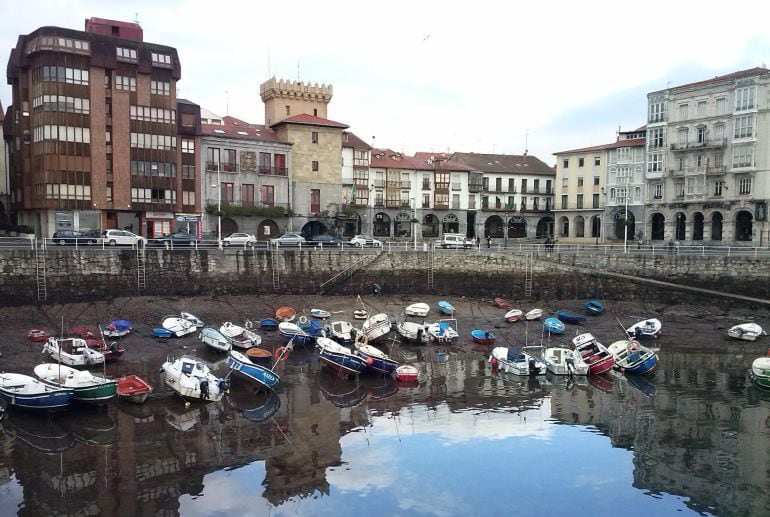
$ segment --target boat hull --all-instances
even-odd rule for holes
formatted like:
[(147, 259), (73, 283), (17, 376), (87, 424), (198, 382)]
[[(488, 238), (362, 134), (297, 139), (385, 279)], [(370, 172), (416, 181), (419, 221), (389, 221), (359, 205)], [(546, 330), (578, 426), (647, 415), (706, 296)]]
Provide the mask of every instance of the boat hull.
[(544, 329), (548, 332), (555, 334), (561, 334), (565, 331), (565, 327), (564, 323), (560, 320), (556, 318), (547, 318), (544, 323)]
[(260, 321), (260, 326), (262, 330), (275, 331), (278, 327), (278, 321), (271, 319), (267, 318), (269, 319), (264, 319)]
[(398, 363), (395, 361), (389, 358), (367, 353), (365, 350), (358, 349), (354, 353), (363, 359), (366, 363), (369, 370), (386, 375), (392, 374), (398, 367)]
[(493, 333), (479, 330), (474, 330), (471, 332), (471, 336), (474, 342), (479, 344), (486, 345), (491, 345), (495, 343), (496, 339)]
[(239, 353), (231, 353), (227, 360), (227, 365), (234, 371), (238, 373), (243, 377), (251, 381), (253, 381), (266, 388), (273, 389), (280, 383), (280, 377), (270, 370), (260, 365), (253, 363), (246, 357)]
[(597, 315), (601, 314), (604, 310), (604, 305), (600, 302), (596, 300), (589, 300), (584, 306), (586, 314), (591, 315)]
[(117, 392), (119, 399), (136, 404), (143, 404), (151, 394), (153, 390), (152, 386), (138, 376), (133, 375), (118, 379)]
[(30, 410), (52, 410), (64, 408), (70, 404), (74, 397), (73, 389), (54, 387), (44, 382), (25, 375), (9, 373), (0, 375), (0, 395), (7, 405)]
[(416, 303), (406, 307), (405, 312), (404, 310), (406, 316), (419, 317), (426, 317), (429, 312), (429, 308), (428, 304), (422, 303)]
[(565, 323), (574, 324), (580, 324), (586, 321), (585, 317), (565, 312), (566, 311), (557, 311), (557, 318), (561, 321)]
[(753, 383), (760, 388), (770, 390), (770, 357), (761, 357), (754, 360), (750, 372), (750, 377)]
[(411, 365), (400, 365), (396, 370), (396, 377), (399, 382), (410, 383), (414, 383), (418, 382), (419, 370), (415, 367)]

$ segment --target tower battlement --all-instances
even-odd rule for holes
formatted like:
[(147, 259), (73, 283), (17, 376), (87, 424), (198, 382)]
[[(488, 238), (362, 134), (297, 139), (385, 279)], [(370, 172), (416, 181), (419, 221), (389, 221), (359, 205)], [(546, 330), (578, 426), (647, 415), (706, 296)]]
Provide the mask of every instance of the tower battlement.
[(304, 113), (327, 119), (327, 107), (333, 96), (333, 85), (287, 80), (272, 77), (260, 85), (260, 95), (264, 104), (265, 114), (265, 125), (270, 125), (291, 116)]

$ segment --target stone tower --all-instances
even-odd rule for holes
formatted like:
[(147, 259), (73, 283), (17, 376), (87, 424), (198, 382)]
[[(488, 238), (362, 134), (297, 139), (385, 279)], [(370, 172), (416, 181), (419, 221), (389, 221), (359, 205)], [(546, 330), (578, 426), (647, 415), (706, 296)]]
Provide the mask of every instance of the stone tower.
[(320, 85), (294, 81), (278, 80), (273, 77), (260, 85), (260, 94), (264, 104), (265, 114), (264, 124), (268, 127), (286, 118), (303, 113), (327, 119), (327, 106), (333, 95), (333, 85)]

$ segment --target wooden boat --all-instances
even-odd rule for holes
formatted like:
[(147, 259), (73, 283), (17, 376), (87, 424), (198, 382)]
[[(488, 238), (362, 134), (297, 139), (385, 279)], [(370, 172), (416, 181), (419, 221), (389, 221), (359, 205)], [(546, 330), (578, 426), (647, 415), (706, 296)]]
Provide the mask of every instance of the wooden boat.
[(552, 334), (562, 334), (565, 330), (565, 326), (563, 322), (557, 318), (549, 317), (544, 322), (544, 330)]
[(117, 384), (117, 395), (122, 400), (138, 404), (143, 404), (153, 391), (153, 387), (148, 382), (136, 375), (129, 375), (118, 379)]
[(364, 309), (357, 309), (353, 311), (353, 315), (354, 319), (359, 320), (366, 320), (368, 317), (368, 311)]
[(459, 340), (459, 333), (457, 329), (457, 320), (453, 318), (451, 319), (443, 319), (425, 326), (425, 333), (428, 341), (443, 344), (450, 344)]
[(419, 371), (416, 367), (410, 364), (404, 364), (396, 367), (396, 377), (398, 381), (403, 382), (409, 383), (418, 381)]
[(354, 327), (350, 322), (338, 320), (340, 321), (331, 321), (327, 327), (327, 335), (336, 341), (346, 346), (351, 344), (353, 341), (353, 337)]
[(614, 367), (615, 361), (612, 355), (605, 346), (598, 342), (594, 336), (590, 333), (584, 333), (575, 337), (572, 341), (576, 351), (579, 353), (585, 363), (589, 364), (589, 374), (596, 375), (604, 373), (608, 371)]
[(104, 354), (88, 347), (85, 340), (80, 338), (59, 338), (49, 337), (44, 346), (43, 353), (47, 353), (52, 359), (65, 365), (72, 366), (90, 366), (104, 363), (105, 359)]
[(523, 314), (523, 311), (518, 309), (511, 309), (504, 315), (504, 319), (508, 322), (514, 322), (520, 320)]
[(580, 354), (573, 350), (568, 348), (556, 347), (545, 348), (543, 356), (543, 361), (546, 365), (547, 370), (555, 375), (577, 375), (582, 376), (588, 374), (589, 368), (588, 364), (584, 362)]
[(363, 322), (361, 332), (366, 335), (368, 342), (371, 343), (387, 335), (391, 330), (391, 323), (389, 318), (385, 313), (380, 313), (372, 316)]
[(52, 363), (44, 363), (36, 366), (34, 370), (35, 375), (43, 382), (52, 386), (74, 390), (74, 400), (88, 402), (104, 402), (116, 396), (116, 381), (87, 371), (81, 371), (64, 365)]
[(187, 320), (177, 316), (165, 316), (161, 322), (161, 326), (172, 333), (175, 337), (182, 337), (194, 333), (197, 329), (194, 324)]
[(356, 340), (354, 354), (364, 359), (369, 369), (378, 373), (389, 375), (393, 373), (398, 366), (397, 362), (389, 357), (385, 352), (374, 346), (368, 344), (365, 337)]
[(563, 310), (558, 310), (556, 314), (558, 319), (563, 322), (573, 324), (580, 324), (586, 321), (586, 318), (583, 316), (573, 314)]
[(653, 339), (658, 337), (662, 331), (662, 323), (657, 318), (653, 318), (641, 321), (640, 321), (626, 329), (626, 333), (630, 336), (640, 340), (643, 339)]
[(615, 361), (615, 368), (622, 372), (637, 375), (644, 375), (653, 373), (658, 361), (658, 357), (656, 353), (640, 344), (636, 339), (626, 339), (617, 341), (609, 345), (608, 350), (612, 355)]
[(164, 373), (164, 378), (166, 385), (183, 398), (194, 400), (202, 400), (217, 401), (221, 400), (228, 385), (227, 381), (212, 374), (208, 366), (201, 360), (187, 356), (183, 356), (177, 359), (168, 358), (161, 368)]
[(193, 324), (196, 328), (200, 328), (204, 327), (204, 323), (201, 319), (194, 315), (188, 312), (182, 311), (180, 313), (180, 317), (188, 321)]
[(493, 301), (493, 304), (499, 308), (504, 309), (511, 309), (511, 306), (509, 302), (505, 299), (500, 297), (496, 297)]
[(406, 316), (417, 317), (426, 317), (429, 312), (430, 308), (428, 304), (420, 302), (418, 303), (414, 303), (410, 305), (405, 308), (404, 312)]
[(758, 324), (754, 323), (745, 323), (731, 327), (727, 332), (729, 337), (749, 341), (754, 341), (759, 337), (766, 334)]
[(750, 377), (753, 383), (757, 386), (764, 389), (770, 389), (770, 357), (761, 357), (754, 360), (750, 372)]
[(529, 321), (536, 320), (541, 318), (543, 314), (543, 310), (538, 308), (535, 308), (525, 313), (524, 318)]
[(262, 330), (271, 331), (277, 330), (278, 326), (278, 321), (274, 319), (268, 318), (266, 319), (262, 319), (260, 322), (260, 327)]
[(261, 343), (261, 338), (258, 334), (238, 325), (236, 325), (231, 322), (226, 322), (220, 327), (219, 331), (230, 343), (235, 348), (247, 349), (253, 346), (259, 346)]
[(42, 382), (30, 376), (14, 373), (1, 373), (0, 378), (0, 395), (8, 406), (14, 406), (27, 409), (50, 410), (63, 408), (69, 405), (74, 397), (74, 390), (67, 388), (55, 387)]
[(130, 321), (122, 319), (118, 319), (110, 322), (102, 328), (103, 334), (108, 337), (122, 337), (130, 333), (132, 329), (132, 325)]
[(52, 336), (45, 331), (41, 329), (31, 329), (28, 333), (28, 337), (31, 341), (36, 342), (44, 342), (48, 340), (48, 338)]
[(227, 366), (247, 379), (253, 381), (266, 388), (273, 389), (279, 384), (280, 378), (275, 372), (261, 365), (252, 362), (249, 357), (236, 350), (232, 350), (227, 360)]
[(265, 365), (269, 365), (274, 355), (268, 350), (261, 348), (257, 347), (253, 347), (246, 350), (245, 354), (249, 359), (253, 363), (265, 366)]
[(231, 351), (232, 345), (229, 339), (216, 329), (209, 327), (204, 327), (199, 334), (199, 339), (209, 347), (218, 352), (226, 352)]
[(152, 329), (152, 333), (154, 337), (161, 338), (169, 338), (175, 335), (169, 330), (164, 328), (158, 327), (156, 327)]
[(277, 309), (275, 314), (278, 321), (285, 321), (290, 322), (294, 320), (296, 316), (296, 311), (292, 307), (284, 306)]
[(597, 300), (588, 300), (584, 306), (586, 314), (591, 315), (598, 315), (602, 313), (605, 309), (604, 304)]
[(312, 317), (319, 319), (326, 319), (330, 318), (331, 314), (330, 312), (322, 309), (315, 308), (310, 311)]
[(489, 357), (489, 361), (492, 367), (504, 372), (522, 376), (530, 376), (543, 375), (547, 372), (545, 363), (524, 351), (518, 347), (495, 347), (492, 351)]
[(321, 362), (337, 370), (341, 373), (348, 375), (358, 375), (367, 368), (367, 360), (353, 353), (349, 348), (345, 347), (326, 337), (319, 337), (316, 341), (316, 347), (318, 350)]
[(490, 331), (478, 329), (471, 330), (471, 336), (474, 342), (484, 345), (493, 345), (496, 339), (493, 333)]
[(455, 309), (453, 305), (449, 302), (444, 300), (437, 301), (437, 305), (440, 313), (448, 315), (454, 315)]

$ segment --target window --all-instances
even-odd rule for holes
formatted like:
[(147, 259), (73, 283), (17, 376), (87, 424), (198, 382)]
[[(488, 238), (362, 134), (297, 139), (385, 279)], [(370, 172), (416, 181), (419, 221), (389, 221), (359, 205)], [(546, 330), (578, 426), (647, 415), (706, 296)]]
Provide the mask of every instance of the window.
[(132, 48), (116, 47), (116, 56), (118, 61), (128, 62), (133, 63), (137, 63), (137, 50)]
[(286, 154), (277, 153), (273, 155), (273, 161), (274, 167), (273, 174), (279, 175), (286, 176), (288, 171), (286, 165)]
[(521, 181), (521, 192), (523, 193), (527, 193), (527, 179), (525, 178), (524, 177)]
[(733, 160), (732, 167), (751, 167), (753, 164), (753, 144), (739, 144), (737, 145), (733, 145)]
[(663, 195), (663, 184), (661, 183), (655, 183), (653, 187), (653, 193), (654, 199), (662, 199)]
[[(195, 128), (195, 115), (192, 113), (181, 113), (181, 126), (187, 128)], [(173, 109), (171, 113), (174, 113)]]
[(476, 199), (475, 195), (470, 194), (468, 198), (468, 209), (470, 210), (474, 210), (476, 209), (476, 205), (475, 201)]
[(747, 86), (749, 87), (737, 88), (735, 92), (735, 111), (741, 111), (755, 108), (754, 100), (755, 96), (754, 94), (755, 90), (755, 86)]
[(713, 154), (713, 165), (714, 167), (718, 167), (720, 168), (724, 166), (723, 157), (723, 153), (721, 152), (717, 152)]
[(569, 159), (563, 159), (563, 167), (564, 169), (568, 168), (569, 164)]
[(182, 204), (191, 206), (195, 205), (195, 192), (193, 191), (183, 191), (182, 194), (183, 194), (182, 199)]
[(725, 183), (723, 180), (718, 180), (714, 182), (714, 190), (713, 195), (717, 197), (721, 197), (723, 195), (723, 191)]
[(689, 117), (689, 108), (688, 104), (683, 104), (679, 105), (679, 120), (682, 121), (687, 120)]
[(598, 193), (594, 193), (593, 196), (592, 202), (593, 204), (593, 208), (599, 208), (600, 198)]
[(563, 188), (567, 188), (568, 187), (569, 179), (568, 177), (563, 177), (562, 180), (562, 186)]
[(170, 94), (170, 82), (167, 82), (151, 80), (150, 83), (150, 93), (154, 95), (158, 95), (169, 96)]
[(684, 196), (684, 182), (677, 182), (675, 185), (675, 196), (678, 198), (683, 198)]
[(460, 195), (458, 194), (453, 194), (452, 197), (452, 201), (451, 208), (454, 209), (460, 209)]
[[(422, 208), (430, 208), (430, 194), (426, 193), (423, 193), (422, 200)], [(486, 208), (486, 202), (487, 204), (489, 198), (485, 197), (483, 198), (484, 204), (484, 208)]]
[(106, 132), (105, 130), (105, 141), (106, 145), (111, 145), (111, 130), (107, 130)]
[(290, 107), (291, 106), (287, 105), (285, 107), (285, 115), (288, 116), (290, 115)]
[(223, 151), (222, 170), (225, 172), (237, 172), (236, 159), (236, 150), (232, 149), (224, 149)]
[(704, 155), (700, 154), (696, 155), (696, 166), (698, 167), (702, 167), (704, 164)]
[(738, 116), (734, 118), (734, 139), (743, 138), (748, 138), (753, 136), (753, 125), (754, 115), (745, 115), (743, 116)]
[(312, 213), (316, 213), (320, 212), (320, 189), (311, 189), (311, 206), (310, 210)]
[(319, 133), (314, 131), (315, 132), (311, 132), (311, 139), (312, 143), (318, 144), (319, 140)]
[(704, 192), (704, 185), (705, 177), (700, 175), (696, 176), (691, 176), (686, 179), (686, 191), (688, 195), (702, 195)]
[(136, 92), (136, 78), (132, 77), (116, 75), (115, 80), (115, 88), (118, 90)]
[(649, 153), (648, 155), (647, 172), (663, 172), (663, 153)]
[(596, 166), (600, 166), (601, 161), (599, 156), (595, 156), (594, 159), (594, 165)]
[(182, 165), (182, 179), (193, 180), (195, 179), (195, 169), (194, 165)]
[(752, 177), (743, 177), (745, 178), (740, 178), (739, 183), (739, 195), (747, 195), (751, 194), (752, 182)]
[(207, 147), (206, 168), (207, 171), (218, 171), (220, 164), (220, 148)]
[(706, 142), (706, 138), (707, 130), (705, 127), (698, 127), (696, 131), (697, 137), (697, 142), (700, 143), (704, 143)]
[(50, 140), (55, 140), (63, 142), (90, 143), (90, 128), (67, 126), (47, 125), (36, 126), (33, 130), (33, 142), (40, 142)]
[[(663, 128), (654, 128), (649, 130), (650, 147), (655, 148), (659, 148), (664, 146)], [(629, 158), (630, 158), (631, 149), (627, 147)]]
[(157, 162), (132, 160), (130, 163), (131, 174), (137, 176), (176, 177), (176, 163), (170, 162)]
[(521, 211), (526, 211), (527, 209), (527, 199), (526, 197), (522, 197), (521, 200)]
[(33, 70), (33, 83), (41, 82), (55, 82), (80, 85), (89, 85), (89, 71), (85, 69), (51, 66), (43, 66)]
[(682, 156), (681, 155), (678, 159), (678, 171), (684, 171), (686, 166), (686, 157)]
[(270, 174), (271, 170), (271, 154), (268, 152), (260, 152), (259, 155), (259, 170), (258, 168), (260, 174)]
[(497, 192), (501, 192), (502, 190), (502, 178), (499, 178), (499, 177), (495, 179), (495, 189)]
[(176, 146), (177, 144), (175, 136), (140, 133), (130, 133), (130, 144), (132, 148), (167, 150), (176, 150)]
[(725, 125), (721, 123), (719, 123), (714, 125), (714, 132), (715, 138), (719, 143), (724, 137), (724, 131)]
[(314, 160), (314, 161), (311, 162), (311, 165), (312, 171), (319, 171), (319, 162)]
[(582, 177), (578, 177), (577, 180), (577, 185), (578, 187), (582, 187), (583, 186), (583, 182), (584, 178)]
[(194, 154), (195, 152), (195, 141), (192, 139), (184, 139), (184, 137), (181, 141), (181, 149), (182, 153), (189, 153)]
[(130, 108), (130, 119), (134, 120), (165, 123), (172, 124), (176, 124), (176, 111), (167, 109), (150, 107), (148, 106), (132, 106)]
[(221, 182), (221, 202), (224, 204), (234, 204), (234, 184), (230, 182)]
[(721, 97), (716, 99), (716, 114), (719, 115), (726, 114), (727, 112), (727, 101), (725, 97)]
[(111, 73), (107, 71), (106, 70), (104, 77), (104, 88), (108, 90), (112, 88), (111, 83), (112, 83), (111, 78)]
[(515, 188), (515, 179), (513, 178), (509, 178), (508, 181), (508, 192), (513, 193), (517, 192), (516, 191)]
[(683, 128), (678, 131), (678, 135), (679, 145), (681, 147), (686, 147), (688, 142), (688, 135), (689, 131), (687, 128)]
[(593, 185), (596, 186), (600, 185), (600, 177), (598, 176), (594, 176), (593, 179)]
[(584, 158), (579, 158), (578, 161), (578, 167), (584, 167)]
[(665, 107), (663, 102), (655, 102), (649, 104), (649, 111), (648, 122), (652, 123), (661, 122), (665, 121)]
[(705, 101), (698, 101), (697, 106), (697, 116), (700, 117), (706, 117), (707, 111), (707, 102)]
[(169, 54), (165, 54), (152, 52), (151, 54), (152, 66), (159, 67), (167, 68), (171, 68), (171, 57)]
[[(90, 114), (90, 101), (86, 98), (73, 97), (58, 95), (42, 95), (32, 99), (32, 107), (34, 112), (47, 111), (53, 111), (75, 113)], [(109, 111), (106, 113), (109, 115)]]
[(583, 194), (577, 194), (577, 209), (582, 209), (583, 207)]

